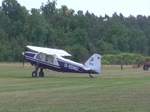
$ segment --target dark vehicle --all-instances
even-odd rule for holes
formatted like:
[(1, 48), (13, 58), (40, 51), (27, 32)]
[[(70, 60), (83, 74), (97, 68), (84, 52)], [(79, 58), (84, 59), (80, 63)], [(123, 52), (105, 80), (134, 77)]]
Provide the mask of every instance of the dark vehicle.
[(150, 59), (146, 59), (145, 61), (138, 63), (138, 67), (139, 67), (143, 66), (143, 70), (148, 70), (150, 67)]

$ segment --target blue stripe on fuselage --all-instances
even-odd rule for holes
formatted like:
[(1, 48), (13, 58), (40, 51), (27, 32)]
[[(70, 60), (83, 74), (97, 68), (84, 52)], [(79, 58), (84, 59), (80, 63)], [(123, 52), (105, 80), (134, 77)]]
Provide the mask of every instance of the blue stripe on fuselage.
[(60, 67), (64, 72), (68, 72), (79, 73), (84, 73), (85, 71), (82, 67), (75, 65), (69, 62), (63, 60), (57, 59)]

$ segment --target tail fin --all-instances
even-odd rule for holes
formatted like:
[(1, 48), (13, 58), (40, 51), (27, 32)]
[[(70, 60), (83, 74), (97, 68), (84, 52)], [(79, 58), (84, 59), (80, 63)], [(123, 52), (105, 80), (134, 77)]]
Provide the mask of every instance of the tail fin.
[(89, 69), (97, 73), (100, 73), (101, 69), (101, 56), (98, 54), (93, 54), (85, 63), (85, 65), (89, 68), (91, 68)]

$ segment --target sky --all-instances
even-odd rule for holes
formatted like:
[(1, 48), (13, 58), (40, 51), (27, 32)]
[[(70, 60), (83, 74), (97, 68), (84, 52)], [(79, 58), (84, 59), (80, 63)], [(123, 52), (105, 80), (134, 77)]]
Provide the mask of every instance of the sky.
[[(113, 15), (115, 11), (118, 14), (122, 13), (123, 15), (127, 17), (131, 15), (135, 16), (140, 15), (150, 16), (150, 0), (57, 0), (57, 8), (59, 8), (63, 5), (66, 5), (69, 9), (73, 9), (76, 13), (78, 10), (82, 10), (84, 13), (88, 10), (91, 13), (93, 13), (98, 16), (105, 16), (106, 13), (108, 16), (112, 16), (112, 13)], [(32, 8), (40, 8), (40, 7), (42, 3), (46, 4), (48, 0), (16, 0), (23, 6), (25, 6), (29, 11)], [(0, 4), (2, 1), (3, 0), (0, 0)], [(51, 1), (53, 0), (49, 0)]]

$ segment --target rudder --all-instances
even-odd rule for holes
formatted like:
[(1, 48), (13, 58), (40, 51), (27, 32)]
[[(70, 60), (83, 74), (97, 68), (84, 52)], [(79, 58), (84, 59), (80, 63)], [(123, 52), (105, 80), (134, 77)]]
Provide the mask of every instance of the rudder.
[(93, 54), (85, 63), (85, 65), (93, 71), (97, 73), (100, 73), (101, 69), (101, 55), (97, 54)]

